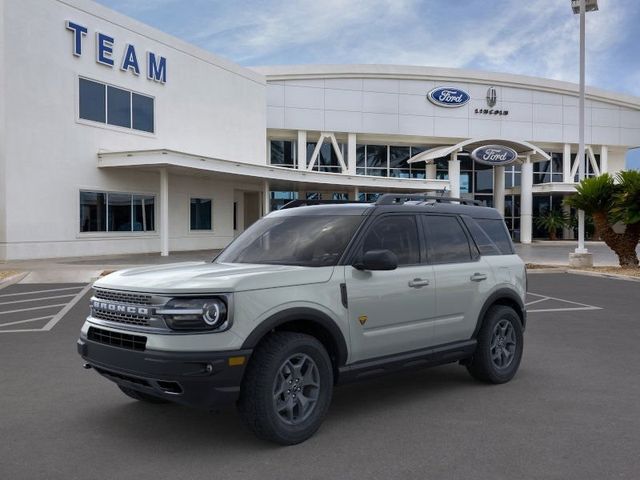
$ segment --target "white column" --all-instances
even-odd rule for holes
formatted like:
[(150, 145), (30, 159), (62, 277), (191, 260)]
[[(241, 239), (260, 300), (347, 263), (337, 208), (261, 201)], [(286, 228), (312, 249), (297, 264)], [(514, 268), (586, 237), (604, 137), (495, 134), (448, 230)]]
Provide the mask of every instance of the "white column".
[(359, 188), (355, 186), (351, 192), (349, 192), (349, 196), (350, 200), (357, 201), (358, 201), (359, 192)]
[(436, 179), (437, 175), (437, 165), (434, 161), (434, 163), (430, 163), (426, 164), (426, 179)]
[(573, 179), (571, 173), (572, 169), (571, 154), (571, 144), (564, 144), (563, 161), (563, 183), (572, 183)]
[[(572, 226), (566, 226), (564, 227), (563, 228), (563, 239), (568, 240), (569, 240), (573, 239), (574, 235), (573, 234), (573, 228), (570, 227)], [(562, 207), (562, 211), (568, 219), (571, 213), (571, 207), (563, 202)], [(568, 197), (566, 196), (563, 198), (565, 199)]]
[(263, 209), (264, 215), (267, 215), (270, 211), (270, 202), (271, 198), (269, 186), (269, 182), (266, 180), (264, 180), (263, 189)]
[(351, 175), (356, 175), (357, 153), (357, 138), (355, 133), (348, 133), (347, 158), (347, 173)]
[(297, 166), (299, 170), (307, 170), (307, 165), (306, 153), (307, 149), (306, 147), (307, 139), (307, 132), (299, 130), (298, 132), (297, 149), (297, 158), (298, 164)]
[(521, 243), (528, 244), (532, 242), (532, 209), (533, 165), (528, 155), (522, 166), (521, 181), (521, 196), (520, 201), (521, 209), (520, 232), (520, 237)]
[(494, 207), (500, 214), (500, 215), (504, 216), (505, 204), (505, 166), (493, 166), (493, 201)]
[(161, 248), (161, 256), (169, 256), (169, 205), (168, 192), (169, 188), (168, 179), (169, 176), (166, 168), (162, 168), (160, 171), (160, 226)]
[(606, 145), (602, 145), (601, 147), (600, 158), (600, 172), (601, 174), (608, 173), (609, 169), (608, 168), (608, 146)]
[(448, 163), (448, 174), (450, 186), (450, 197), (460, 198), (460, 162), (457, 157), (457, 152), (451, 155), (451, 159)]

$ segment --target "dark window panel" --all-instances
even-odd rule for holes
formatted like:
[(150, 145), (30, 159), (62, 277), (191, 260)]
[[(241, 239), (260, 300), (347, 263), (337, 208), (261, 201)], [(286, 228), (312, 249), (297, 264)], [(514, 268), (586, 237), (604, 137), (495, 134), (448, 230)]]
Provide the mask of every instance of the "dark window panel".
[(132, 117), (133, 123), (132, 127), (137, 130), (153, 133), (154, 131), (154, 98), (134, 93), (132, 95)]
[(155, 231), (155, 199), (153, 196), (133, 195), (133, 231)]
[(366, 166), (376, 168), (387, 168), (387, 145), (367, 145), (367, 155)]
[(378, 220), (367, 233), (363, 241), (361, 255), (368, 251), (384, 249), (389, 250), (396, 254), (399, 265), (407, 265), (418, 264), (420, 261), (420, 247), (415, 219), (413, 216), (390, 216)]
[(79, 117), (83, 119), (104, 123), (106, 122), (105, 86), (106, 85), (80, 78), (79, 81)]
[(427, 243), (429, 246), (429, 263), (461, 263), (471, 261), (471, 255), (470, 246), (466, 235), (462, 227), (456, 217), (449, 216), (427, 215), (420, 215), (425, 224), (427, 232)]
[(132, 231), (132, 196), (128, 194), (108, 193), (108, 231)]
[(106, 231), (106, 194), (99, 192), (80, 192), (80, 232), (102, 232)]
[(390, 146), (389, 151), (389, 168), (394, 168), (409, 169), (409, 165), (407, 162), (410, 157), (410, 147)]
[(131, 128), (131, 92), (117, 88), (116, 87), (108, 86), (107, 93), (107, 124), (128, 128)]
[(190, 204), (190, 226), (191, 230), (212, 230), (212, 201), (209, 199), (192, 198)]

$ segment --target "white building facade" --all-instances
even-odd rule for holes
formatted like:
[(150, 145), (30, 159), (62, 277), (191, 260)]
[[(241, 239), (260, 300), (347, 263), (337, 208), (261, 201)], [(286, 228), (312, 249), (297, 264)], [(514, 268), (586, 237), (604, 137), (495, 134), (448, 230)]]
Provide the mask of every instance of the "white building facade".
[[(383, 192), (424, 192), (480, 200), (501, 210), (515, 239), (526, 243), (544, 234), (535, 227), (534, 217), (562, 207), (562, 198), (575, 190), (578, 130), (577, 85), (552, 80), (484, 72), (421, 67), (347, 65), (243, 68), (87, 0), (0, 0), (0, 260), (222, 248), (257, 218), (293, 199), (372, 199)], [(586, 114), (588, 175), (623, 170), (628, 149), (640, 145), (640, 99), (588, 88)], [(513, 150), (516, 156), (506, 165), (491, 166), (471, 158), (472, 150), (490, 145)]]

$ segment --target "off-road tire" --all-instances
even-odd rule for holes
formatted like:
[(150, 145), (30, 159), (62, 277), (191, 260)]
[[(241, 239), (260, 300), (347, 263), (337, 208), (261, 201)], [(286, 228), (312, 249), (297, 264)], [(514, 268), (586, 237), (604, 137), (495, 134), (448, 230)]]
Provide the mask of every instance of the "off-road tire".
[[(293, 445), (307, 440), (318, 430), (326, 414), (331, 401), (333, 389), (333, 370), (331, 361), (324, 346), (314, 337), (301, 333), (283, 331), (272, 333), (257, 346), (250, 360), (242, 382), (238, 408), (245, 423), (259, 438), (283, 445)], [(282, 417), (287, 414), (278, 412), (275, 398), (279, 390), (277, 383), (283, 384), (282, 370), (290, 358), (307, 358), (308, 365), (315, 364), (314, 376), (319, 386), (306, 391), (312, 391), (316, 398), (313, 408), (307, 412), (309, 417), (299, 416), (299, 424), (286, 424), (287, 420)]]
[(160, 404), (170, 403), (169, 401), (162, 398), (147, 394), (124, 386), (118, 385), (119, 388), (124, 394), (133, 399), (149, 403)]
[[(488, 383), (499, 384), (510, 381), (517, 372), (523, 352), (523, 345), (522, 323), (516, 311), (508, 306), (497, 305), (490, 308), (486, 313), (481, 327), (477, 337), (477, 348), (467, 367), (468, 372), (477, 380)], [(498, 339), (496, 343), (496, 332), (500, 331), (505, 325), (510, 334), (506, 334), (515, 340), (515, 346), (511, 360), (508, 364), (495, 350), (496, 345), (505, 344), (504, 336), (498, 334)], [(502, 367), (498, 365), (502, 360), (504, 364)]]

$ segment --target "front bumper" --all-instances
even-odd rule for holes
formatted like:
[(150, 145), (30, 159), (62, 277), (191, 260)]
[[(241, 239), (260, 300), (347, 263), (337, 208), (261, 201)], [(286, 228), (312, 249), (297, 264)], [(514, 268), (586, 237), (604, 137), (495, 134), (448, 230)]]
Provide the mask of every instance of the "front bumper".
[[(88, 365), (105, 377), (120, 385), (174, 402), (197, 408), (209, 409), (236, 402), (239, 395), (242, 378), (252, 350), (243, 350), (212, 352), (186, 352), (136, 351), (103, 344), (80, 337), (77, 343), (78, 352)], [(240, 365), (240, 356), (245, 358)]]

